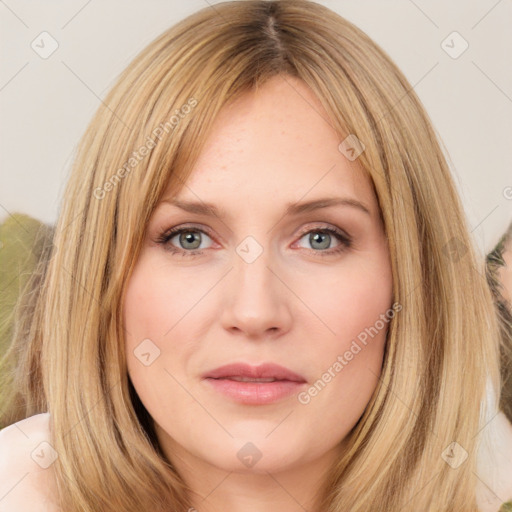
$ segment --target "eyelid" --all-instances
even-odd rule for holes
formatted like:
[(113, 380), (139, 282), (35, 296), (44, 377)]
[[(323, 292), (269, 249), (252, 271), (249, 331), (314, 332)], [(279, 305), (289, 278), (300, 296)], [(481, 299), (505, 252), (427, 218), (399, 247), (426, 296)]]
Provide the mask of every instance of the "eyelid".
[(333, 224), (323, 221), (313, 221), (309, 223), (315, 226), (310, 226), (305, 227), (299, 231), (299, 236), (302, 236), (307, 233), (313, 230), (317, 230), (330, 229), (338, 232), (342, 234), (348, 238), (352, 237), (342, 229), (338, 227)]
[[(301, 240), (303, 236), (313, 231), (322, 231), (327, 232), (336, 237), (340, 245), (347, 249), (352, 246), (353, 238), (344, 230), (334, 225), (324, 221), (311, 221), (308, 225), (302, 228), (296, 237), (298, 237), (295, 243)], [(165, 230), (156, 238), (155, 242), (165, 245), (169, 244), (170, 240), (184, 231), (195, 231), (208, 235), (215, 243), (215, 238), (212, 234), (212, 230), (208, 227), (203, 225), (200, 226), (192, 223), (184, 223)], [(174, 248), (168, 250), (173, 253), (177, 253), (183, 256), (192, 256), (201, 254), (207, 249), (200, 249), (186, 250), (171, 246)], [(308, 250), (326, 256), (329, 255), (334, 255), (338, 252), (342, 252), (338, 247), (320, 251)], [(299, 248), (305, 250), (309, 249)]]
[[(201, 226), (189, 223), (185, 223), (183, 224), (179, 224), (168, 229), (162, 231), (157, 236), (155, 240), (158, 243), (164, 244), (168, 243), (171, 239), (178, 235), (183, 231), (196, 231), (205, 234), (215, 241), (215, 238), (212, 233), (211, 229), (205, 226)], [(200, 252), (205, 249), (195, 249), (197, 250), (185, 251), (189, 253)], [(181, 251), (182, 249), (175, 248), (177, 251)]]
[(297, 241), (294, 244), (298, 243), (305, 235), (311, 232), (326, 232), (335, 237), (339, 241), (339, 246), (328, 250), (320, 251), (309, 250), (323, 256), (335, 255), (342, 252), (346, 249), (352, 248), (353, 244), (353, 237), (344, 230), (334, 225), (322, 221), (318, 221), (318, 225), (306, 227), (299, 233)]

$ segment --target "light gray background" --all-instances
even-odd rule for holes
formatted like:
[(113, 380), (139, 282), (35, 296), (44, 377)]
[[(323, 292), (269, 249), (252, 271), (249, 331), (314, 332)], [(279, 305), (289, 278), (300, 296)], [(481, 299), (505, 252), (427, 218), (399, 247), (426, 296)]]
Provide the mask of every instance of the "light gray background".
[[(63, 191), (78, 141), (95, 111), (118, 75), (144, 46), (177, 21), (199, 9), (219, 3), (211, 0), (136, 0), (103, 0), (43, 1), (0, 0), (1, 67), (0, 72), (0, 222), (10, 213), (23, 212), (52, 225), (56, 220)], [(510, 64), (512, 44), (512, 0), (445, 1), (439, 0), (318, 0), (359, 26), (388, 52), (405, 74), (424, 104), (442, 141), (462, 199), (474, 241), (482, 255), (492, 248), (512, 219), (512, 70)], [(41, 58), (30, 46), (46, 30), (58, 43), (58, 49), (47, 59)], [(470, 46), (457, 58), (453, 58), (443, 49), (442, 42), (456, 30)], [(449, 38), (445, 44), (461, 49), (460, 42)]]

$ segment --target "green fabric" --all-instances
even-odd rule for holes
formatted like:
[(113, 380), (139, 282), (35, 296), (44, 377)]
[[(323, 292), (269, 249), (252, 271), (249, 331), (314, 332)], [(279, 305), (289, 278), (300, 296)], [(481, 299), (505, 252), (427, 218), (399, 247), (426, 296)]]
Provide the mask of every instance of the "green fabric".
[(4, 354), (12, 337), (14, 307), (31, 273), (35, 268), (45, 244), (51, 243), (51, 235), (53, 228), (49, 227), (43, 223), (27, 215), (16, 213), (7, 217), (0, 227), (0, 354)]
[(505, 503), (504, 502), (499, 511), (500, 512), (512, 512), (512, 501), (509, 501)]

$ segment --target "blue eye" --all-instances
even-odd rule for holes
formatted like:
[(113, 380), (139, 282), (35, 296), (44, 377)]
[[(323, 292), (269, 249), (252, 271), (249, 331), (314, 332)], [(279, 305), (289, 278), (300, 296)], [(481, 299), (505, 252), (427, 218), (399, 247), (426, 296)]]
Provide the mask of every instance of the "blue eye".
[[(352, 243), (351, 238), (336, 229), (327, 227), (323, 228), (318, 228), (312, 229), (303, 234), (301, 238), (302, 239), (308, 236), (307, 240), (311, 246), (315, 249), (315, 245), (318, 250), (314, 250), (323, 256), (325, 256), (339, 253), (351, 247)], [(333, 237), (337, 239), (340, 244), (334, 248), (330, 248)], [(327, 249), (329, 250), (322, 250)]]
[[(175, 227), (160, 234), (156, 240), (156, 242), (162, 245), (173, 254), (184, 256), (193, 256), (203, 254), (203, 250), (209, 247), (201, 247), (202, 243), (202, 235), (210, 236), (204, 230), (193, 227)], [(329, 227), (311, 229), (301, 235), (300, 241), (307, 235), (309, 236), (308, 241), (313, 248), (312, 251), (322, 256), (327, 256), (340, 253), (352, 246), (352, 241), (350, 237), (339, 230)], [(340, 244), (334, 248), (330, 248), (333, 236)], [(172, 243), (173, 238), (177, 238), (177, 242)]]
[[(198, 250), (201, 245), (201, 234), (208, 236), (203, 230), (191, 227), (183, 227), (181, 228), (173, 228), (163, 233), (158, 237), (157, 242), (165, 246), (166, 249), (175, 254), (179, 253), (183, 256), (190, 256), (202, 254), (203, 250)], [(170, 243), (173, 238), (177, 238), (179, 243), (183, 248), (183, 250)]]

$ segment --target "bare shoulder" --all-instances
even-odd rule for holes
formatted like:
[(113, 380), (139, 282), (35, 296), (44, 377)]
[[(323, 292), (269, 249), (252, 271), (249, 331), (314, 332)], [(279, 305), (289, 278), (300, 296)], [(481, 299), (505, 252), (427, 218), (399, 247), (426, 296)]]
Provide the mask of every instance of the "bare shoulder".
[(30, 510), (34, 512), (57, 512), (58, 510), (51, 498), (55, 492), (53, 464), (58, 456), (51, 444), (50, 429), (50, 417), (47, 412), (29, 417), (0, 430), (0, 512), (12, 512), (22, 510)]
[(486, 434), (479, 451), (479, 458), (478, 477), (483, 484), (480, 489), (479, 496), (479, 507), (482, 512), (498, 512), (502, 504), (508, 501), (512, 501), (512, 424), (501, 410), (485, 428)]

